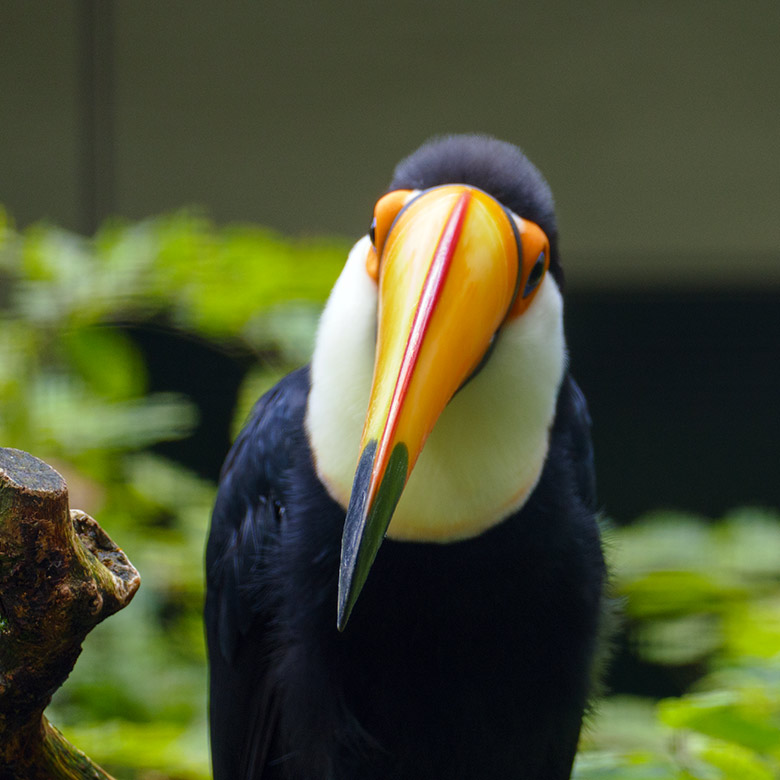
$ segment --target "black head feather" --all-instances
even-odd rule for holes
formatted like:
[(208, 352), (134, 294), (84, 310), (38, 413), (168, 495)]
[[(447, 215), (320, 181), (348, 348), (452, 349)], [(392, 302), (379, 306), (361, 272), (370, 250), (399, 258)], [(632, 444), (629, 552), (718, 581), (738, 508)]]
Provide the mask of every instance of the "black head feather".
[(397, 165), (389, 189), (424, 189), (448, 183), (469, 184), (487, 192), (516, 214), (539, 225), (549, 238), (551, 253), (550, 271), (561, 288), (563, 280), (558, 254), (558, 239), (553, 197), (546, 180), (519, 148), (509, 143), (484, 135), (450, 135), (431, 139)]

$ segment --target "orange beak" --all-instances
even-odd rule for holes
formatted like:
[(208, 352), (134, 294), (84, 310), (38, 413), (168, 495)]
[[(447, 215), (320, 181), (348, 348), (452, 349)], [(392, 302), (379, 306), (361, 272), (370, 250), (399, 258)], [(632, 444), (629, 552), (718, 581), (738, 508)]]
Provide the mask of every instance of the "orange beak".
[(357, 467), (343, 533), (338, 602), (338, 629), (344, 628), (364, 584), (405, 485), (428, 436), (448, 402), (480, 366), (515, 299), (522, 276), (518, 229), (511, 217), (498, 202), (480, 190), (461, 185), (448, 185), (423, 192), (403, 205), (384, 230), (372, 265), (378, 276), (379, 294), (377, 344), (373, 382)]

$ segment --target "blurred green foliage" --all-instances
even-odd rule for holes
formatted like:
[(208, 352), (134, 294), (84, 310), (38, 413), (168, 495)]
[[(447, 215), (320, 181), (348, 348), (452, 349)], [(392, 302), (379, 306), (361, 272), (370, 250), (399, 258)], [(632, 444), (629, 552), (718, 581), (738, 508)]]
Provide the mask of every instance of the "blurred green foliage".
[[(72, 504), (94, 515), (142, 572), (143, 585), (132, 605), (92, 632), (75, 670), (48, 710), (49, 716), (71, 740), (119, 778), (208, 778), (205, 656), (201, 622), (203, 546), (215, 487), (149, 449), (158, 442), (186, 437), (197, 423), (197, 409), (187, 397), (149, 392), (145, 358), (122, 327), (135, 322), (170, 328), (228, 349), (238, 344), (264, 358), (246, 376), (234, 417), (237, 430), (257, 396), (285, 372), (308, 359), (318, 312), (347, 254), (342, 241), (291, 241), (255, 227), (216, 227), (202, 216), (186, 213), (130, 224), (111, 222), (90, 240), (44, 225), (18, 232), (0, 211), (0, 444), (28, 450), (59, 468), (69, 483)], [(621, 695), (604, 698), (591, 715), (576, 770), (578, 780), (765, 779), (780, 777), (780, 516), (769, 511), (743, 510), (717, 521), (662, 512), (606, 533), (614, 588), (623, 605), (625, 642), (633, 658), (653, 669), (683, 670), (695, 681), (681, 697), (658, 700)]]
[(186, 437), (197, 423), (197, 407), (185, 396), (148, 392), (149, 377), (143, 356), (123, 326), (143, 323), (199, 338), (229, 350), (238, 348), (265, 357), (246, 377), (235, 415), (237, 430), (257, 396), (282, 374), (307, 360), (318, 312), (343, 263), (348, 246), (336, 240), (289, 241), (261, 228), (237, 226), (218, 229), (200, 214), (184, 213), (131, 224), (111, 222), (91, 240), (43, 224), (18, 232), (0, 210), (0, 444), (27, 450), (59, 469), (69, 484), (71, 506), (87, 510), (125, 550), (142, 575), (142, 586), (131, 606), (100, 626), (90, 636), (74, 672), (49, 709), (49, 716), (76, 745), (120, 778), (204, 778), (208, 776), (205, 656), (201, 616), (203, 594), (202, 555), (215, 487), (149, 449), (159, 442)]
[(710, 780), (770, 779), (780, 777), (780, 513), (744, 508), (716, 522), (677, 513), (657, 513), (643, 517), (630, 526), (608, 534), (614, 589), (622, 599), (625, 628), (632, 651), (648, 665), (700, 670), (700, 676), (683, 696), (655, 701), (623, 697), (608, 698), (599, 705), (585, 736), (576, 775), (581, 780), (659, 778)]

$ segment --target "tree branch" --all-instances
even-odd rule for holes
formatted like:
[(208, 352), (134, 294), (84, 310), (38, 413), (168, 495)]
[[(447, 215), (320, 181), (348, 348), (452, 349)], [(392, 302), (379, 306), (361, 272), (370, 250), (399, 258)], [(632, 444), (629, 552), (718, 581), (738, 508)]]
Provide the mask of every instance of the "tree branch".
[(125, 606), (133, 598), (141, 579), (129, 560), (92, 518), (79, 510), (69, 511), (67, 487), (61, 476), (44, 462), (20, 450), (0, 448), (0, 780), (81, 780), (86, 777), (101, 780), (111, 777), (63, 738), (43, 716), (43, 710), (73, 668), (87, 633), (99, 622)]

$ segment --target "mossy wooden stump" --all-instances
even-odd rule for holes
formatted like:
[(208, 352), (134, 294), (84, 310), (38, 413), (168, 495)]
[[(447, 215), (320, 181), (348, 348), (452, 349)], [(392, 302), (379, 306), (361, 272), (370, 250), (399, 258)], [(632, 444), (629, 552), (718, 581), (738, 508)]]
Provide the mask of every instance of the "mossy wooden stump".
[(80, 780), (84, 778), (106, 779), (111, 777), (66, 741), (43, 715), (44, 708), (73, 668), (86, 635), (98, 623), (130, 602), (140, 583), (139, 574), (93, 518), (77, 510), (69, 511), (67, 487), (62, 477), (44, 462), (20, 450), (0, 448), (0, 780)]

